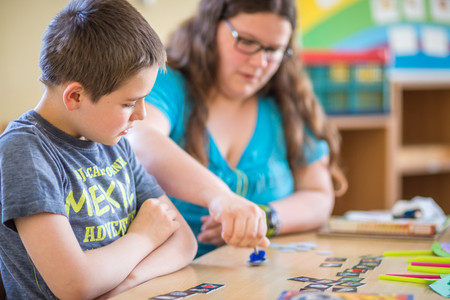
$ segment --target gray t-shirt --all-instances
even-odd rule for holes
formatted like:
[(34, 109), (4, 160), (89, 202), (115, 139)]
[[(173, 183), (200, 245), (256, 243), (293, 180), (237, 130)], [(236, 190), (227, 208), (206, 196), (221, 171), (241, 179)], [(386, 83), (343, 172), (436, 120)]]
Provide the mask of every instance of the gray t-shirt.
[(67, 217), (83, 251), (108, 245), (125, 234), (138, 209), (146, 199), (161, 197), (164, 193), (153, 177), (149, 175), (138, 161), (127, 140), (123, 138), (115, 145), (109, 146), (94, 142), (79, 140), (67, 134), (55, 127), (34, 111), (30, 111), (11, 123), (0, 137), (0, 207), (1, 213), (0, 236), (0, 269), (8, 299), (56, 299), (29, 258), (14, 225), (14, 219), (44, 212), (59, 214)]

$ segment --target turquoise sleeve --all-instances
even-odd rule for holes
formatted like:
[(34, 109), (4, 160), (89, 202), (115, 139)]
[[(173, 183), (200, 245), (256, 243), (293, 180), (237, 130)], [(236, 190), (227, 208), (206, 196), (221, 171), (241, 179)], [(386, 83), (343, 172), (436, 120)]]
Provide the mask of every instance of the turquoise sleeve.
[(185, 83), (180, 73), (169, 68), (165, 71), (159, 71), (153, 88), (149, 95), (145, 99), (145, 101), (151, 104), (160, 110), (168, 119), (171, 127), (171, 133), (178, 121), (182, 119), (185, 100)]
[(324, 140), (318, 140), (309, 129), (306, 129), (305, 132), (307, 136), (307, 141), (302, 149), (303, 152), (302, 152), (306, 160), (306, 164), (311, 164), (323, 157), (327, 155), (329, 155), (329, 148), (328, 143)]

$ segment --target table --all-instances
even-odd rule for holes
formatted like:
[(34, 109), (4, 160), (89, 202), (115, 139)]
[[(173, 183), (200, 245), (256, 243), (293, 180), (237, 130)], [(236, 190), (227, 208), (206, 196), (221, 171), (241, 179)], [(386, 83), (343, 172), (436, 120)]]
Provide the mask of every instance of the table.
[[(116, 300), (125, 299), (146, 299), (173, 291), (183, 291), (202, 283), (226, 284), (225, 286), (208, 294), (199, 294), (189, 297), (190, 300), (213, 299), (231, 300), (236, 299), (258, 299), (276, 300), (284, 290), (297, 290), (309, 284), (287, 279), (293, 277), (304, 276), (325, 279), (337, 279), (336, 273), (356, 265), (362, 255), (382, 255), (383, 251), (394, 250), (430, 250), (433, 240), (416, 240), (326, 237), (317, 236), (314, 232), (271, 238), (271, 243), (284, 244), (295, 242), (317, 242), (317, 248), (306, 252), (285, 252), (272, 248), (265, 249), (268, 260), (264, 265), (253, 267), (246, 264), (252, 249), (224, 246), (194, 260), (192, 264), (174, 273), (159, 277), (142, 284), (112, 298)], [(400, 257), (385, 257), (379, 267), (359, 276), (365, 278), (366, 285), (357, 288), (357, 293), (381, 293), (414, 294), (414, 299), (424, 299), (428, 300), (439, 299), (444, 299), (424, 284), (379, 280), (377, 275), (391, 273), (413, 273), (406, 270), (408, 256)], [(341, 268), (318, 267), (328, 257), (343, 257), (348, 258)], [(329, 250), (332, 254), (322, 255), (317, 252)]]

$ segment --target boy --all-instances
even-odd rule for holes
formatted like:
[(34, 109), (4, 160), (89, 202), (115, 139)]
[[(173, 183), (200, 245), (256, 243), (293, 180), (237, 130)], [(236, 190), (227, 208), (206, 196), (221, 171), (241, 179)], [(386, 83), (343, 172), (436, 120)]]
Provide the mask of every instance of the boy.
[(0, 228), (0, 271), (8, 299), (89, 299), (101, 296), (110, 296), (150, 279), (180, 269), (191, 262), (197, 250), (195, 238), (185, 222), (152, 176), (148, 175), (137, 160), (124, 136), (134, 123), (145, 116), (144, 98), (152, 88), (159, 68), (165, 68), (165, 53), (161, 41), (143, 17), (125, 0), (75, 0), (60, 12), (49, 25), (43, 37), (40, 62), (42, 73), (41, 80), (45, 85), (44, 93), (37, 107), (10, 124), (0, 138), (0, 206), (2, 217)]

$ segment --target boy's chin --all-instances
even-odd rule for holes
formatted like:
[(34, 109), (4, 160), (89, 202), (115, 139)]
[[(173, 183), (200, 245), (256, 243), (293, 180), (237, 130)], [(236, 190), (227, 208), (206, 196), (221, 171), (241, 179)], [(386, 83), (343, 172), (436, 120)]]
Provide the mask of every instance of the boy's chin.
[(99, 143), (110, 146), (114, 145), (118, 143), (122, 137), (120, 136), (118, 137), (117, 137), (113, 139), (107, 139), (100, 141), (98, 141)]

